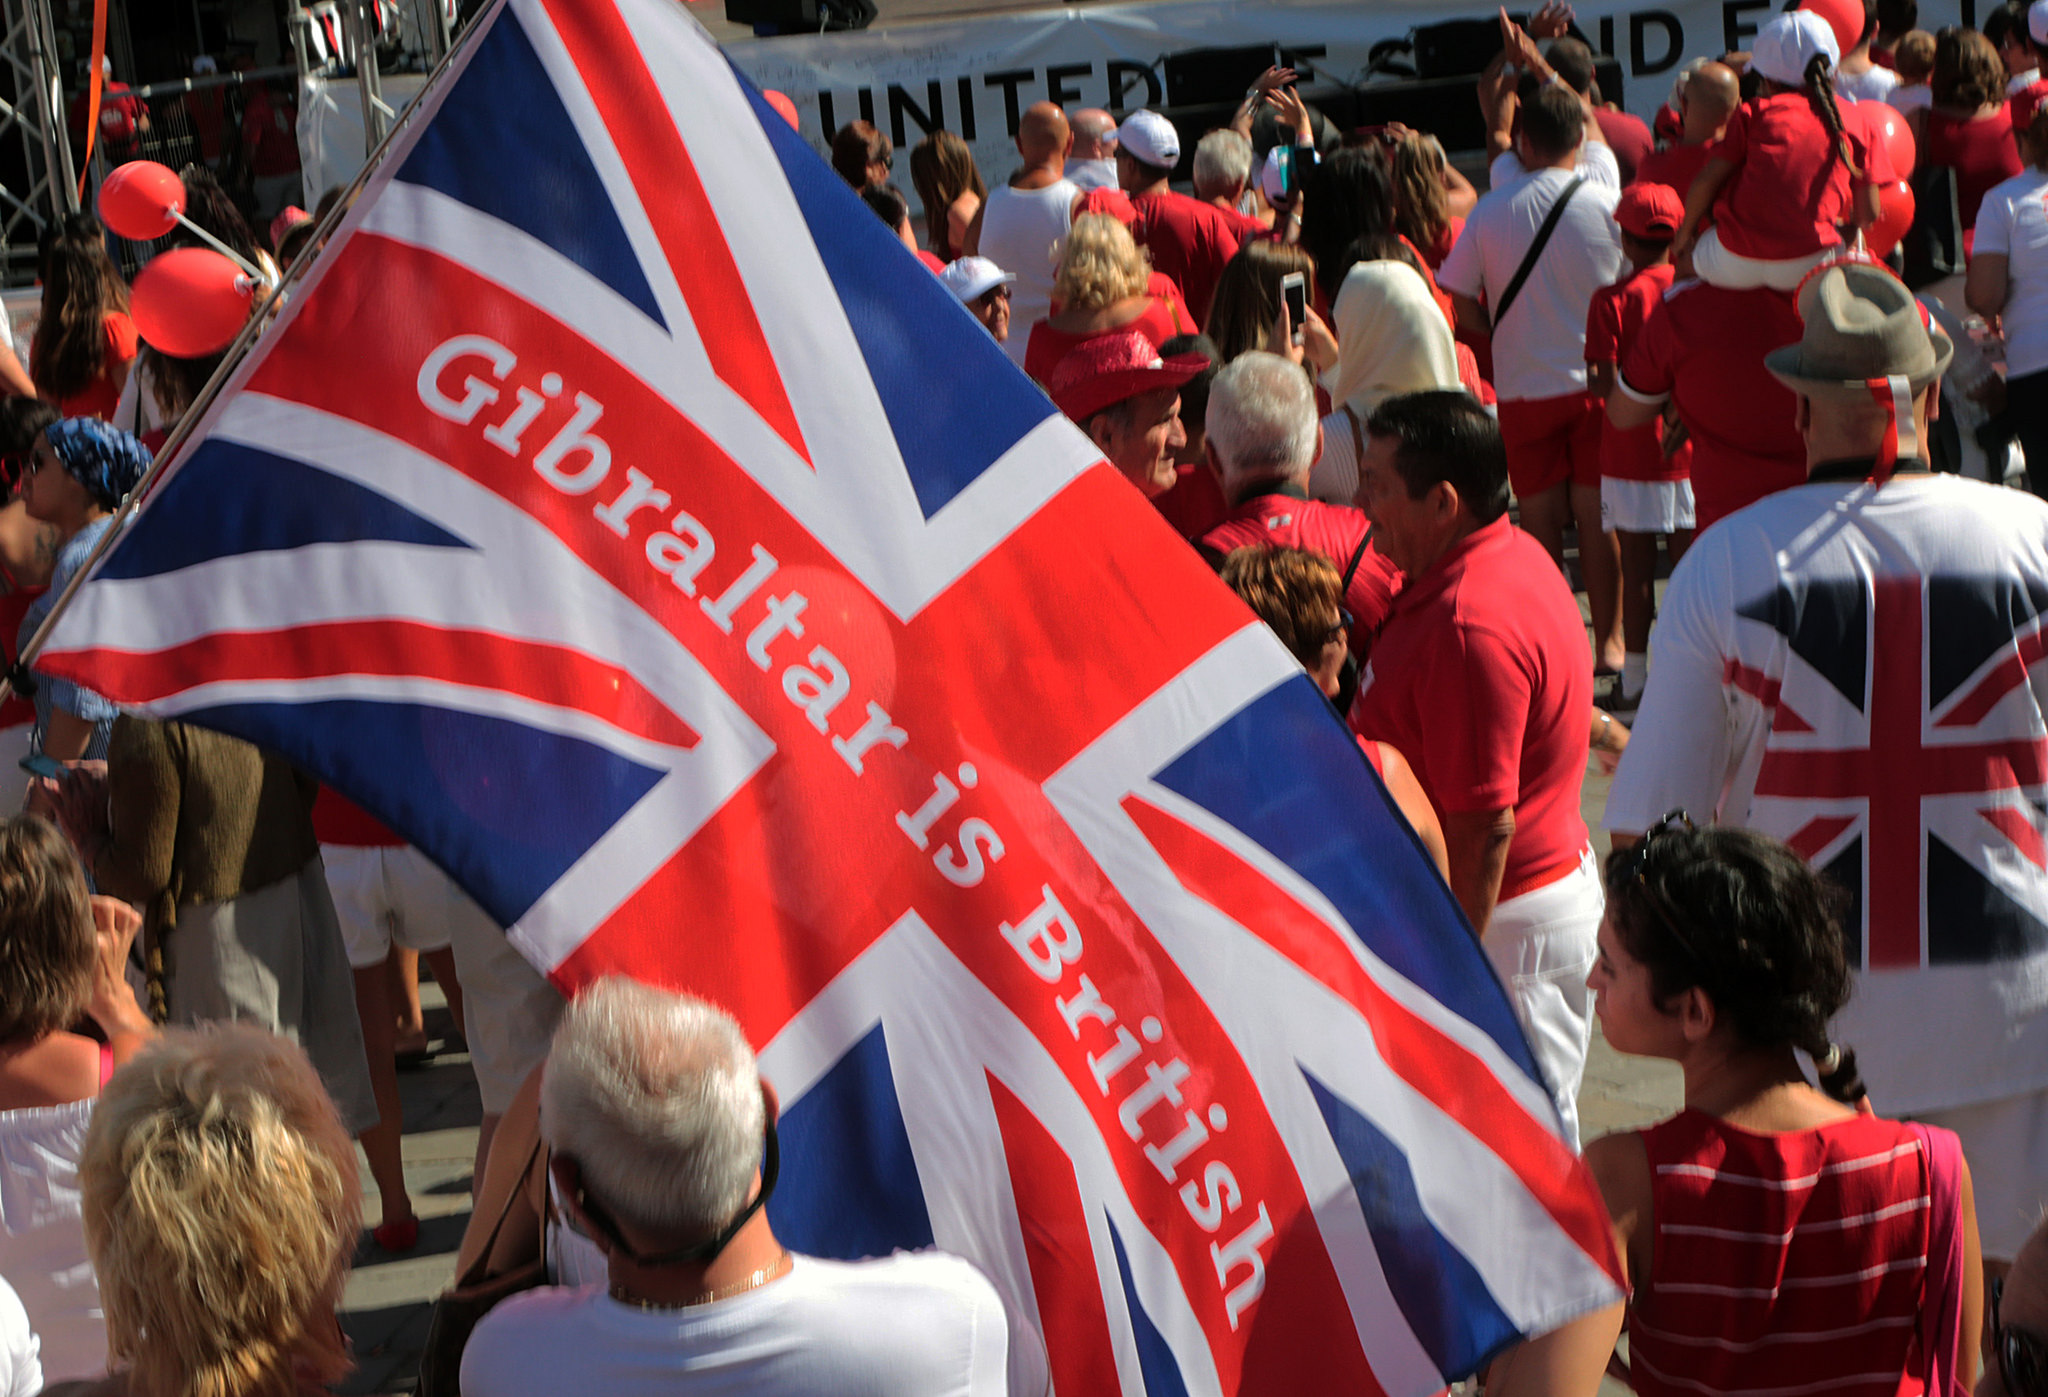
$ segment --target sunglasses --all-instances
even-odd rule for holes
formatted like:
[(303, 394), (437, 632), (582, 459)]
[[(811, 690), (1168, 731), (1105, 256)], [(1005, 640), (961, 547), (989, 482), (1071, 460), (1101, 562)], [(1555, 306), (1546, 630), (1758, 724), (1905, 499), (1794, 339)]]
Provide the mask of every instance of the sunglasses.
[(2003, 1324), (2000, 1315), (2005, 1278), (2000, 1276), (1992, 1281), (1990, 1293), (1993, 1346), (2002, 1385), (2010, 1397), (2048, 1397), (2048, 1341), (2030, 1330)]

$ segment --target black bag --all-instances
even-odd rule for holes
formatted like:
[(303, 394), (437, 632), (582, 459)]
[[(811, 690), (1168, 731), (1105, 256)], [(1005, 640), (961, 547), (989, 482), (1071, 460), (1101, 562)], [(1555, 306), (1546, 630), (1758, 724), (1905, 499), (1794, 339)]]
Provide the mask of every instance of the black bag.
[[(418, 1372), (416, 1397), (459, 1397), (459, 1377), (463, 1353), (476, 1325), (501, 1301), (521, 1292), (548, 1284), (546, 1257), (546, 1177), (548, 1153), (537, 1133), (518, 1185), (509, 1191), (476, 1261), (435, 1302)], [(493, 1247), (521, 1194), (532, 1194), (537, 1172), (539, 1193), (539, 1247), (535, 1257), (496, 1275), (487, 1275)]]
[(1903, 278), (1909, 289), (1918, 290), (1965, 270), (1964, 235), (1956, 169), (1946, 165), (1930, 165), (1917, 170), (1911, 182), (1915, 203), (1915, 217), (1900, 245), (1904, 263)]
[[(1413, 33), (1413, 59), (1416, 76), (1422, 80), (1471, 76), (1482, 73), (1502, 49), (1502, 38), (1497, 16), (1483, 19), (1453, 20), (1417, 27)], [(1527, 14), (1513, 14), (1509, 17), (1518, 25), (1527, 27)]]

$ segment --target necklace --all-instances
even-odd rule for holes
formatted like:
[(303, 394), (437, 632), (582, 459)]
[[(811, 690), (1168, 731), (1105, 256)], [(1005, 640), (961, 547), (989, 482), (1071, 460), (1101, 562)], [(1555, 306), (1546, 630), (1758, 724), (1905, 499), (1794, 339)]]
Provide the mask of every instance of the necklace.
[(785, 1249), (769, 1264), (728, 1285), (708, 1291), (688, 1300), (665, 1302), (652, 1301), (631, 1295), (616, 1284), (610, 1287), (609, 1294), (612, 1299), (645, 1312), (668, 1311), (700, 1306), (738, 1295), (759, 1287), (785, 1273), (793, 1264), (792, 1254)]

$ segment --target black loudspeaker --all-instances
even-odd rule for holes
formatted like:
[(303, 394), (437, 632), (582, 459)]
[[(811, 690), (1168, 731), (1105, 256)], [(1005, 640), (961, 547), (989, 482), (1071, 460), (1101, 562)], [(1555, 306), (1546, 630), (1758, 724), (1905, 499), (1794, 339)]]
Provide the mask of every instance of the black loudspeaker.
[(725, 17), (731, 23), (772, 26), (784, 33), (807, 33), (823, 31), (865, 29), (876, 17), (878, 12), (873, 0), (725, 0)]
[(1163, 63), (1167, 105), (1175, 108), (1222, 103), (1237, 104), (1259, 76), (1278, 62), (1278, 53), (1273, 45), (1191, 50), (1167, 56)]
[[(1413, 38), (1413, 58), (1417, 77), (1424, 80), (1481, 74), (1501, 50), (1502, 42), (1497, 18), (1450, 21), (1416, 28)], [(1528, 15), (1511, 13), (1510, 18), (1518, 25), (1526, 27)]]

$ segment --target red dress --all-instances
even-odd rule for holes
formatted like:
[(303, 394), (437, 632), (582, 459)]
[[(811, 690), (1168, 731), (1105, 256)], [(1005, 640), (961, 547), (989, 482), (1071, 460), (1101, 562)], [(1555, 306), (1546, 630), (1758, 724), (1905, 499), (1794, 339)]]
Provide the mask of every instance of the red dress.
[(1691, 1108), (1642, 1133), (1652, 1173), (1653, 1248), (1650, 1280), (1637, 1288), (1630, 1309), (1630, 1364), (1639, 1397), (1767, 1389), (1805, 1394), (1867, 1394), (1872, 1397), (1920, 1391), (1919, 1324), (1927, 1288), (1931, 1196), (1927, 1155), (1912, 1126), (1867, 1115), (1786, 1135), (1755, 1133)]

